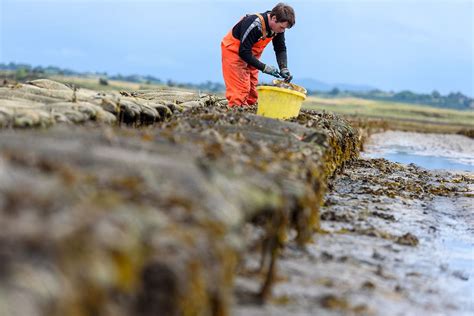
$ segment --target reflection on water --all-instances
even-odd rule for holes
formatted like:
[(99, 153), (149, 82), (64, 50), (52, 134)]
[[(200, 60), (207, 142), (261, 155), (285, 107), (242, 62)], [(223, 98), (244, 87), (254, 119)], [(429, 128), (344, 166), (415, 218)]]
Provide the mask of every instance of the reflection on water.
[(411, 154), (402, 152), (397, 152), (393, 153), (377, 153), (364, 155), (368, 158), (384, 158), (391, 161), (399, 163), (408, 164), (413, 163), (424, 168), (429, 169), (437, 169), (456, 170), (474, 172), (474, 166), (452, 161), (447, 158), (436, 156), (424, 156), (415, 154)]
[(372, 135), (369, 141), (366, 145), (366, 150), (361, 156), (368, 158), (384, 158), (396, 162), (406, 164), (413, 163), (427, 169), (443, 169), (450, 170), (474, 172), (474, 140), (464, 136), (458, 135), (430, 134), (426, 134), (410, 132), (391, 131)]

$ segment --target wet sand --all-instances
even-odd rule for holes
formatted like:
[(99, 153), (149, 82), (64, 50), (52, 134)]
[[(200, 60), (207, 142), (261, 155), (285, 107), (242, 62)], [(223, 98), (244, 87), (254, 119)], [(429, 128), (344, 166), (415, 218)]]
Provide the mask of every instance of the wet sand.
[(357, 161), (334, 180), (331, 191), (327, 194), (321, 216), (322, 232), (314, 236), (313, 243), (301, 250), (290, 242), (282, 254), (282, 258), (278, 263), (277, 283), (274, 288), (272, 300), (265, 306), (255, 304), (249, 297), (257, 288), (255, 281), (248, 277), (258, 266), (258, 253), (248, 259), (237, 281), (237, 302), (233, 315), (472, 315), (474, 311), (474, 255), (473, 251), (474, 241), (473, 176), (429, 171), (412, 165), (404, 166), (382, 159), (362, 160)]

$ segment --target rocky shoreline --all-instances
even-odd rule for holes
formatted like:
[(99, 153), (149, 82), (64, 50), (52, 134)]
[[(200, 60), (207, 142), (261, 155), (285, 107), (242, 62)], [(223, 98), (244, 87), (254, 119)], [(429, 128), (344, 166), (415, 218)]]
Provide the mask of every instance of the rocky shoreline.
[(255, 108), (230, 110), (222, 98), (176, 90), (162, 90), (106, 93), (73, 88), (48, 80), (0, 88), (0, 230), (0, 315), (412, 315), (467, 315), (473, 311), (468, 291), (463, 290), (470, 278), (466, 271), (452, 267), (446, 259), (447, 251), (436, 252), (444, 239), (446, 227), (451, 227), (472, 245), (474, 218), (472, 211), (473, 179), (469, 174), (435, 173), (410, 165), (406, 167), (380, 159), (358, 159), (360, 148), (370, 132), (370, 126), (354, 126), (337, 116), (326, 112), (304, 111), (289, 123), (255, 116)]
[[(78, 90), (47, 80), (0, 88), (0, 110), (3, 129), (0, 141), (0, 255), (3, 265), (0, 271), (0, 311), (6, 315), (228, 315), (234, 300), (234, 282), (238, 266), (252, 249), (260, 248), (262, 279), (258, 278), (258, 290), (252, 294), (260, 304), (271, 299), (280, 252), (290, 240), (302, 247), (309, 242), (315, 232), (321, 230), (319, 209), (326, 189), (327, 180), (351, 160), (357, 157), (361, 139), (358, 132), (338, 116), (322, 112), (305, 112), (292, 122), (282, 122), (253, 115), (255, 109), (229, 110), (222, 99), (180, 91), (145, 91), (110, 93)], [(247, 224), (262, 228), (262, 234), (256, 238), (247, 236), (244, 231)]]

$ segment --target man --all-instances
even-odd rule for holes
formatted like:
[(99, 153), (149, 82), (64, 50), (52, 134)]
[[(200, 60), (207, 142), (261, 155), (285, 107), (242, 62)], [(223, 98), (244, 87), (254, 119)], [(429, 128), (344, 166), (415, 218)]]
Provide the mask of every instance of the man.
[[(284, 31), (292, 27), (295, 23), (295, 16), (293, 8), (283, 3), (279, 3), (270, 11), (264, 13), (247, 15), (241, 19), (223, 39), (221, 43), (223, 75), (226, 87), (226, 96), (230, 107), (236, 107), (253, 105), (257, 102), (258, 96), (256, 89), (258, 82), (258, 71), (291, 81), (292, 77), (287, 67), (287, 58)], [(272, 41), (279, 69), (273, 66), (262, 63), (259, 59), (264, 49), (270, 41)]]

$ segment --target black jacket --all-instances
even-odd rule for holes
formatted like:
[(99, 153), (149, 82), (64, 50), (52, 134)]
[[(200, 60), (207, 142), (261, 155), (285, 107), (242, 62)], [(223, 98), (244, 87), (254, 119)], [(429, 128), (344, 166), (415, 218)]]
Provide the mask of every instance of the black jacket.
[[(262, 71), (264, 70), (265, 64), (259, 61), (252, 53), (252, 47), (263, 35), (261, 22), (257, 15), (253, 14), (246, 16), (233, 27), (232, 32), (233, 37), (240, 41), (239, 56), (250, 65)], [(270, 29), (268, 18), (269, 11), (260, 14), (263, 16), (266, 25), (267, 37), (273, 37), (272, 42), (276, 56), (277, 62), (280, 69), (287, 67), (287, 56), (284, 32), (276, 34)]]

